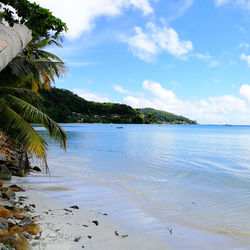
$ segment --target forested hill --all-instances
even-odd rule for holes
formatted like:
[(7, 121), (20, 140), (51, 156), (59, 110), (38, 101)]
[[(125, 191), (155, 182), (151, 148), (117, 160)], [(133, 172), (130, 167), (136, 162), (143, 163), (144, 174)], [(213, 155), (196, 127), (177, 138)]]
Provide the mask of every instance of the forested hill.
[(39, 91), (43, 99), (43, 111), (51, 117), (54, 121), (61, 123), (81, 122), (92, 123), (141, 123), (139, 124), (148, 123), (186, 123), (193, 124), (194, 122), (184, 117), (182, 119), (178, 116), (172, 114), (171, 119), (160, 119), (155, 114), (141, 110), (134, 109), (129, 106), (124, 104), (110, 103), (99, 103), (85, 100), (77, 95), (68, 90), (55, 88), (51, 88), (49, 91), (45, 90)]
[(138, 109), (143, 115), (152, 117), (152, 119), (156, 119), (157, 123), (172, 123), (177, 124), (181, 123), (192, 124), (197, 124), (197, 122), (182, 116), (178, 116), (174, 114), (167, 112), (150, 108), (141, 108), (143, 109)]

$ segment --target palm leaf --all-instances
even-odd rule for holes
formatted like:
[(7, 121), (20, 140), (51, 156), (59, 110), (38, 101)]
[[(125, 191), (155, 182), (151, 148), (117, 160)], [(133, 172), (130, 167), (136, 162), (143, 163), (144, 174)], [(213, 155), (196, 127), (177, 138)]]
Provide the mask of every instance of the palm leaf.
[(2, 99), (0, 99), (0, 107), (1, 127), (1, 131), (2, 131), (12, 139), (17, 145), (21, 145), (25, 151), (30, 151), (28, 152), (34, 153), (39, 157), (46, 159), (46, 149), (47, 149), (46, 145), (47, 145), (43, 138), (37, 134), (37, 133), (29, 123), (22, 118), (24, 117), (21, 116), (7, 105), (7, 103)]
[(33, 91), (29, 89), (23, 88), (5, 87), (0, 87), (0, 96), (5, 96), (7, 94), (15, 95), (15, 96), (23, 98), (27, 100), (29, 100), (29, 102), (38, 102), (43, 100), (43, 99), (40, 94)]
[(51, 58), (49, 59), (57, 60), (59, 62), (63, 62), (59, 57), (50, 52), (42, 50), (40, 50), (37, 52), (39, 56), (46, 58)]
[(60, 142), (61, 147), (65, 149), (66, 149), (66, 144), (67, 136), (63, 129), (55, 122), (45, 114), (41, 111), (32, 105), (17, 97), (12, 95), (6, 95), (5, 99), (10, 107), (15, 110), (26, 120), (29, 122), (33, 123), (42, 124), (49, 131), (50, 137)]
[(38, 49), (41, 48), (43, 48), (47, 46), (52, 44), (53, 42), (56, 46), (61, 47), (63, 46), (58, 42), (56, 40), (50, 39), (45, 39), (47, 38), (43, 39), (38, 42), (34, 44), (34, 47)]

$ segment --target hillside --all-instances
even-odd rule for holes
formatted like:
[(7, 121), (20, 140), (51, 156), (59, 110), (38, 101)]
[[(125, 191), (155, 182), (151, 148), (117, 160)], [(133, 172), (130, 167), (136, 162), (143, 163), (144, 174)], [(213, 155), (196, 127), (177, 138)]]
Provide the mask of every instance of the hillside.
[(197, 124), (197, 122), (189, 119), (185, 117), (176, 115), (171, 113), (151, 108), (143, 108), (137, 110), (147, 117), (149, 115), (153, 118), (151, 119), (156, 119), (157, 123), (165, 123), (184, 124)]
[[(77, 95), (68, 90), (55, 88), (53, 88), (49, 91), (45, 90), (40, 91), (41, 96), (44, 100), (42, 104), (42, 110), (51, 117), (54, 121), (61, 123), (81, 122), (92, 123), (134, 123), (138, 124), (149, 123), (166, 123), (170, 121), (172, 123), (188, 123), (193, 124), (193, 122), (188, 119), (184, 117), (176, 116), (172, 114), (162, 111), (156, 112), (152, 109), (146, 109), (136, 110), (129, 106), (124, 104), (110, 103), (99, 103), (85, 100)], [(167, 119), (164, 115), (159, 116), (159, 112), (162, 112), (170, 115), (171, 118)]]

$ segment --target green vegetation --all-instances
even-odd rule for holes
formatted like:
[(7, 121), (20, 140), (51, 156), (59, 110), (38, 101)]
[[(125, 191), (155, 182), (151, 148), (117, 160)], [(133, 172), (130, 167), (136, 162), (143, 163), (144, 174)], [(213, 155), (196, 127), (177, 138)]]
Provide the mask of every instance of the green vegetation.
[[(52, 15), (52, 13), (47, 9), (41, 7), (35, 3), (31, 3), (27, 0), (1, 0), (0, 6), (3, 10), (1, 13), (1, 18), (8, 22), (12, 27), (16, 23), (25, 24), (32, 32), (33, 40), (37, 40), (43, 38), (53, 38), (57, 39), (60, 34), (64, 31), (67, 31), (67, 25), (59, 19)], [(4, 7), (8, 5), (14, 8), (19, 18), (17, 20), (15, 13), (11, 9)]]
[(184, 117), (165, 112), (152, 109), (134, 109), (129, 106), (123, 104), (109, 103), (99, 103), (88, 101), (74, 94), (68, 90), (53, 88), (52, 87), (49, 91), (41, 90), (40, 93), (44, 100), (43, 103), (43, 111), (54, 120), (61, 123), (80, 122), (78, 121), (89, 123), (135, 123), (139, 124), (146, 123), (164, 123), (187, 124), (196, 124), (196, 122), (190, 120)]
[[(44, 49), (52, 44), (57, 46), (61, 46), (57, 40), (62, 32), (67, 30), (66, 25), (59, 19), (53, 16), (50, 11), (41, 7), (35, 3), (31, 3), (27, 0), (1, 0), (0, 5), (1, 9), (0, 14), (0, 22), (6, 21), (12, 27), (15, 23), (26, 25), (32, 32), (33, 39), (0, 73), (0, 134), (11, 141), (15, 147), (19, 148), (21, 152), (28, 152), (33, 153), (42, 158), (46, 161), (46, 151), (47, 145), (43, 138), (34, 130), (30, 123), (37, 123), (42, 125), (48, 130), (51, 137), (59, 142), (63, 148), (66, 148), (66, 143), (67, 137), (64, 131), (56, 122), (80, 122), (123, 123), (186, 123), (195, 124), (195, 122), (183, 117), (174, 115), (166, 112), (150, 109), (145, 109), (137, 110), (123, 104), (109, 103), (98, 103), (86, 101), (69, 91), (53, 88), (49, 91), (55, 76), (59, 77), (65, 73), (65, 67), (60, 58)], [(10, 5), (15, 11), (5, 6)]]
[(68, 90), (53, 88), (52, 87), (49, 91), (41, 90), (40, 93), (44, 100), (43, 103), (43, 111), (53, 119), (57, 122), (66, 123), (71, 122), (75, 122), (79, 121), (92, 123), (96, 122), (101, 123), (143, 123), (143, 115), (136, 110), (128, 106), (123, 104), (107, 103), (99, 103), (88, 101), (74, 94)]
[(171, 113), (151, 108), (145, 108), (141, 109), (138, 109), (148, 120), (153, 122), (154, 124), (154, 121), (157, 121), (157, 123), (163, 123), (180, 124), (197, 124), (197, 122), (195, 121), (193, 121), (185, 117), (176, 115)]
[(22, 151), (33, 153), (46, 160), (46, 142), (34, 129), (29, 123), (37, 123), (42, 125), (48, 130), (51, 137), (59, 142), (63, 148), (66, 148), (66, 142), (67, 136), (61, 127), (43, 112), (37, 104), (41, 99), (37, 91), (44, 88), (48, 89), (53, 81), (55, 75), (59, 77), (64, 71), (64, 64), (57, 56), (43, 50), (44, 47), (53, 43), (60, 46), (56, 41), (50, 38), (57, 38), (61, 32), (67, 29), (66, 25), (59, 19), (54, 17), (48, 10), (40, 7), (39, 5), (30, 3), (26, 0), (15, 0), (8, 1), (3, 0), (0, 4), (1, 8), (3, 4), (7, 4), (14, 8), (20, 19), (15, 19), (14, 13), (9, 9), (4, 7), (0, 16), (1, 20), (6, 20), (11, 26), (15, 23), (20, 23), (24, 24), (32, 31), (33, 39), (24, 50), (19, 53), (0, 73), (0, 132), (12, 141), (14, 145)]

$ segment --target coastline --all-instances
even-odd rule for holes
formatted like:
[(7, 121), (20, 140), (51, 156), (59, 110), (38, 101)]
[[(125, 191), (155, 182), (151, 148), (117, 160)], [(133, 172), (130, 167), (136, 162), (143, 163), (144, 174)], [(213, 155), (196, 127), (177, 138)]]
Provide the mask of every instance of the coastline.
[[(71, 208), (62, 201), (49, 195), (49, 192), (57, 193), (58, 197), (67, 189), (63, 184), (55, 183), (51, 185), (46, 189), (40, 182), (36, 182), (37, 177), (41, 178), (41, 174), (28, 177), (28, 182), (26, 178), (15, 177), (11, 182), (19, 185), (26, 190), (25, 195), (29, 197), (25, 200), (26, 205), (35, 204), (35, 211), (32, 216), (38, 216), (38, 224), (41, 229), (41, 238), (30, 242), (33, 250), (44, 249), (48, 250), (65, 249), (63, 250), (71, 249), (75, 250), (80, 249), (107, 249), (112, 250), (119, 249), (126, 250), (141, 249), (145, 250), (154, 249), (233, 249), (248, 249), (247, 245), (220, 234), (204, 232), (199, 230), (172, 224), (172, 228), (166, 228), (165, 232), (153, 228), (151, 232), (145, 229), (143, 225), (137, 225), (137, 228), (141, 226), (141, 230), (137, 230), (132, 227), (139, 222), (130, 218), (125, 218), (130, 227), (124, 226), (124, 218), (118, 220), (112, 216), (112, 213), (106, 213), (105, 207), (96, 207), (92, 209), (79, 205), (79, 209)], [(45, 182), (51, 177), (43, 176)], [(78, 206), (77, 201), (73, 205)]]
[[(16, 183), (20, 186), (25, 189), (25, 193), (19, 194), (27, 196), (27, 198), (24, 202), (24, 205), (35, 204), (35, 211), (31, 214), (37, 218), (37, 223), (41, 228), (40, 233), (41, 237), (38, 241), (34, 239), (30, 241), (31, 249), (38, 250), (57, 250), (65, 249), (63, 250), (92, 249), (108, 249), (112, 250), (119, 249), (143, 249), (147, 250), (154, 249), (168, 249), (165, 243), (148, 235), (143, 235), (131, 233), (125, 229), (121, 228), (119, 224), (111, 219), (109, 214), (101, 212), (101, 209), (91, 210), (81, 207), (77, 209), (65, 206), (62, 202), (59, 201), (46, 196), (42, 190), (38, 191), (39, 187), (39, 183), (35, 184), (23, 183), (21, 178), (15, 177), (12, 182)], [(55, 186), (55, 190), (62, 190), (61, 188)]]

